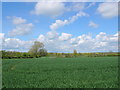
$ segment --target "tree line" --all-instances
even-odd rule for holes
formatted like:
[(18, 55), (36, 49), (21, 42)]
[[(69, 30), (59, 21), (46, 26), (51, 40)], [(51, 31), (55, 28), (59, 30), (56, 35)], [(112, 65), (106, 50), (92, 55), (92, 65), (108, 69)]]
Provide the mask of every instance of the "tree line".
[(20, 58), (32, 58), (47, 57), (64, 57), (68, 58), (75, 57), (85, 56), (90, 57), (94, 57), (109, 56), (120, 56), (120, 53), (116, 52), (104, 52), (90, 53), (78, 53), (77, 50), (74, 50), (73, 53), (50, 53), (49, 51), (49, 54), (45, 48), (44, 49), (44, 44), (40, 42), (36, 41), (35, 41), (33, 46), (32, 46), (28, 52), (22, 52), (10, 51), (6, 51), (4, 50), (0, 51), (0, 55), (2, 55), (0, 57), (4, 59)]
[(16, 58), (38, 58), (44, 56), (48, 55), (47, 54), (47, 50), (44, 48), (44, 44), (40, 42), (36, 41), (35, 41), (33, 46), (32, 46), (28, 52), (22, 52), (10, 51), (6, 51), (4, 50), (0, 51), (1, 55), (0, 57), (3, 58), (9, 58), (7, 59)]

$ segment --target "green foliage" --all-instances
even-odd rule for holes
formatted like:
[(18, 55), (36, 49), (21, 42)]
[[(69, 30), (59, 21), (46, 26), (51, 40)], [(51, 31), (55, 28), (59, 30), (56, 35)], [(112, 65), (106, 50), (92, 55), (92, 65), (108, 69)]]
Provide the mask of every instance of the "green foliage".
[(34, 44), (29, 51), (30, 55), (31, 55), (38, 58), (39, 57), (48, 55), (47, 54), (47, 50), (43, 49), (44, 45), (42, 42), (35, 41)]
[(10, 51), (6, 51), (4, 50), (0, 51), (1, 55), (0, 57), (3, 58), (11, 59), (14, 58), (36, 58), (44, 56), (48, 55), (47, 54), (47, 50), (43, 49), (44, 45), (43, 43), (36, 41), (35, 40), (34, 44), (29, 51), (30, 52), (20, 52)]
[(38, 55), (42, 56), (46, 56), (47, 54), (47, 50), (43, 49), (40, 49), (38, 53)]
[(92, 57), (66, 58), (54, 58), (46, 57), (48, 58), (43, 58), (25, 59), (15, 59), (7, 60), (9, 59), (3, 60), (3, 69), (2, 74), (3, 72), (2, 78), (3, 78), (2, 82), (3, 84), (3, 88), (117, 88), (118, 82), (118, 58), (116, 57)]
[(2, 55), (0, 57), (3, 58), (11, 59), (14, 58), (38, 58), (43, 56), (52, 57), (65, 57), (63, 58), (67, 57), (65, 58), (79, 57), (83, 56), (90, 57), (100, 57), (115, 56), (120, 56), (120, 53), (116, 52), (112, 52), (98, 53), (99, 52), (95, 53), (77, 53), (75, 50), (74, 53), (47, 53), (47, 50), (45, 49), (39, 49), (39, 53), (38, 51), (37, 54), (32, 54), (29, 52), (22, 52), (8, 51), (3, 51), (5, 50), (0, 51), (0, 52)]
[(77, 49), (76, 51), (75, 49), (73, 53), (76, 58), (77, 55)]
[(36, 58), (40, 57), (45, 56), (47, 55), (47, 51), (41, 52), (39, 55), (35, 56), (37, 55), (33, 55), (27, 52), (22, 52), (8, 51), (0, 51), (1, 55), (2, 53), (1, 58), (6, 59), (19, 58)]

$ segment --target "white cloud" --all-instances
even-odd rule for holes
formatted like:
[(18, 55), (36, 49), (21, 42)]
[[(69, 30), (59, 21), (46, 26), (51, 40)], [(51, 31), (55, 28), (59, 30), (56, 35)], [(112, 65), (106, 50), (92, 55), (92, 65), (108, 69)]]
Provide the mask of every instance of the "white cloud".
[(41, 34), (40, 36), (39, 34), (39, 38), (38, 36), (37, 41), (39, 41), (44, 42), (45, 40), (45, 36)]
[(54, 24), (53, 22), (52, 25), (50, 25), (51, 30), (55, 30), (62, 26), (72, 23), (76, 20), (79, 18), (77, 17), (87, 16), (89, 15), (85, 13), (80, 11), (80, 12), (75, 15), (71, 17), (67, 20), (56, 20)]
[(4, 40), (4, 33), (0, 33), (0, 49), (2, 49), (2, 44)]
[(95, 5), (95, 2), (93, 2), (89, 4), (86, 8), (89, 8)]
[(96, 40), (100, 41), (104, 41), (108, 40), (108, 37), (106, 33), (102, 32), (101, 32), (97, 35), (96, 36)]
[(60, 2), (53, 2), (41, 1), (43, 2), (38, 2), (35, 6), (35, 7), (34, 11), (31, 12), (37, 15), (44, 15), (52, 17), (56, 17), (62, 15), (66, 9), (64, 3)]
[(85, 7), (85, 3), (77, 2), (75, 2), (71, 4), (68, 8), (69, 11), (82, 11)]
[(53, 30), (47, 33), (47, 38), (50, 39), (54, 39), (58, 37), (58, 33), (55, 31)]
[(4, 37), (4, 33), (0, 33), (0, 39), (1, 41)]
[[(119, 2), (119, 0), (57, 0), (54, 2)], [(3, 0), (3, 2), (39, 2), (44, 1), (53, 2), (55, 0), (16, 0), (18, 1), (14, 0)]]
[(2, 46), (3, 46), (3, 50), (7, 50), (18, 51), (28, 51), (33, 44), (34, 41), (23, 41), (17, 38), (5, 38)]
[(33, 24), (31, 23), (27, 23), (29, 24), (23, 24), (17, 25), (15, 29), (11, 30), (8, 34), (10, 35), (8, 36), (13, 36), (26, 35), (31, 33), (33, 26)]
[(65, 41), (70, 39), (72, 36), (72, 35), (67, 33), (63, 33), (61, 34), (63, 35), (59, 36), (59, 40)]
[[(109, 35), (103, 32), (101, 32), (93, 38), (91, 35), (84, 34), (77, 37), (72, 38), (72, 35), (67, 33), (62, 33), (62, 35), (60, 35), (56, 32), (51, 32), (51, 33), (44, 35), (39, 35), (39, 36), (36, 40), (44, 43), (45, 47), (48, 51), (55, 52), (73, 52), (74, 48), (75, 49), (79, 52), (93, 52), (97, 51), (99, 52), (110, 51), (118, 51), (118, 33), (111, 35)], [(24, 41), (17, 38), (4, 38), (3, 41), (3, 49), (6, 50), (24, 51), (28, 51), (35, 40), (28, 41)], [(4, 34), (1, 34), (1, 37), (4, 37)], [(49, 34), (50, 36), (50, 37), (48, 36)]]
[(16, 36), (26, 35), (31, 33), (32, 31), (32, 29), (34, 25), (31, 23), (27, 23), (27, 20), (22, 18), (23, 17), (19, 17), (13, 16), (15, 17), (10, 17), (8, 15), (7, 18), (9, 17), (10, 19), (12, 19), (13, 24), (15, 25), (15, 28), (8, 32), (8, 35), (13, 37)]
[(79, 39), (77, 38), (71, 38), (70, 43), (75, 45), (78, 44)]
[(76, 15), (69, 18), (69, 23), (72, 23), (80, 17), (85, 16), (90, 16), (86, 13), (81, 11), (76, 14)]
[(97, 28), (98, 26), (98, 24), (94, 23), (96, 22), (90, 21), (89, 24), (90, 27)]
[(69, 4), (66, 5), (66, 4), (62, 2), (58, 2), (50, 1), (51, 2), (47, 1), (43, 1), (36, 3), (35, 7), (33, 11), (30, 12), (33, 14), (38, 15), (42, 15), (49, 16), (55, 18), (53, 17), (57, 17), (63, 14), (68, 11), (81, 11), (88, 8), (93, 7), (91, 6), (95, 5), (95, 2), (91, 3), (87, 6), (85, 8), (85, 3), (83, 2), (73, 2)]
[(114, 3), (110, 2), (112, 3), (108, 2), (110, 3), (101, 3), (97, 9), (97, 12), (101, 14), (102, 17), (106, 18), (110, 18), (114, 17), (118, 15), (118, 3)]
[[(75, 49), (79, 52), (92, 52), (99, 51), (97, 52), (112, 51), (117, 51), (118, 49), (118, 33), (111, 35), (107, 35), (106, 33), (102, 32), (100, 32), (95, 38), (91, 37), (93, 36), (88, 34), (84, 34), (74, 38), (72, 38), (72, 35), (67, 33), (62, 33), (62, 35), (59, 35), (59, 38), (58, 36), (51, 39), (48, 38), (48, 33), (46, 36), (42, 35), (43, 36), (39, 35), (41, 36), (39, 37), (44, 37), (44, 39), (43, 43), (45, 44), (45, 48), (49, 51), (58, 52), (73, 52), (74, 48)], [(41, 41), (42, 41), (42, 39), (42, 38), (38, 40)]]
[[(20, 18), (22, 17), (15, 17), (17, 16), (13, 17), (13, 24), (19, 24), (26, 23), (26, 19)], [(8, 17), (7, 16), (7, 18), (8, 18)]]
[(106, 33), (102, 32), (100, 32), (96, 37), (95, 41), (96, 40), (94, 47), (94, 49), (96, 49), (106, 51), (118, 51), (118, 35), (117, 34), (113, 35), (107, 35)]
[(54, 23), (51, 25), (50, 26), (51, 30), (55, 30), (60, 27), (65, 25), (68, 24), (68, 20), (63, 20), (65, 21), (60, 20), (56, 20), (55, 23)]
[(91, 35), (88, 35), (84, 34), (82, 35), (77, 37), (78, 39), (83, 40), (91, 40), (92, 39)]

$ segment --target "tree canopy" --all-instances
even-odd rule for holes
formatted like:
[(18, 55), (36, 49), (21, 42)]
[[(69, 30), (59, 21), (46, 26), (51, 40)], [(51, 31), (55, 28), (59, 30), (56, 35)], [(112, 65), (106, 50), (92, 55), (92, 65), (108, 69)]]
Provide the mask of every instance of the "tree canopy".
[(41, 42), (35, 41), (33, 46), (30, 48), (29, 53), (35, 56), (40, 56), (48, 54), (47, 53), (47, 52), (44, 48), (44, 44)]

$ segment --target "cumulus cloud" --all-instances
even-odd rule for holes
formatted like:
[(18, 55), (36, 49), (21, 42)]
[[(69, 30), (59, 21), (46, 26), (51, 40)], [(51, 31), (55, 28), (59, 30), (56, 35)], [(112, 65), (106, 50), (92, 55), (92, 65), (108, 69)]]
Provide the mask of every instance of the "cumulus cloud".
[(0, 33), (0, 39), (1, 41), (4, 37), (4, 33)]
[[(0, 35), (0, 39), (3, 39), (3, 49), (8, 50), (28, 51), (31, 46), (35, 40), (45, 43), (44, 44), (46, 49), (50, 52), (73, 52), (74, 48), (75, 49), (79, 52), (89, 52), (100, 51), (98, 52), (107, 51), (117, 51), (118, 49), (118, 38), (119, 34), (117, 33), (113, 35), (109, 35), (103, 32), (101, 32), (93, 38), (92, 35), (84, 34), (73, 38), (72, 36), (74, 35), (67, 33), (65, 33), (59, 34), (56, 30), (60, 27), (70, 24), (77, 20), (79, 17), (88, 16), (90, 16), (84, 12), (80, 11), (75, 15), (67, 19), (63, 20), (56, 20), (54, 24), (53, 22), (50, 26), (51, 31), (47, 32), (47, 34), (45, 35), (40, 35), (34, 40), (28, 41), (21, 40), (17, 38), (5, 38), (3, 33), (1, 34)], [(37, 3), (33, 12), (34, 14), (39, 15), (48, 15), (51, 17), (56, 17), (63, 14), (66, 8), (64, 4), (65, 3), (57, 2), (56, 3), (56, 4), (52, 2), (41, 2)], [(9, 34), (10, 36), (25, 35), (30, 33), (33, 27), (33, 24), (31, 23), (27, 23), (26, 24), (27, 20), (20, 17), (14, 17), (13, 20), (13, 24), (16, 25), (16, 28), (9, 32)], [(108, 12), (111, 10), (107, 9), (110, 6), (104, 5), (104, 3), (103, 3), (101, 4), (100, 4), (97, 10), (103, 17), (109, 18), (114, 16), (116, 15), (112, 15), (113, 14)], [(77, 11), (81, 10), (84, 8), (84, 4), (83, 6), (81, 5), (76, 3), (72, 8), (76, 9), (74, 10)], [(98, 26), (95, 22), (91, 21), (90, 20), (89, 25), (90, 27), (97, 28)], [(87, 8), (89, 8), (95, 4), (96, 3), (90, 3)], [(105, 10), (101, 8), (104, 6)], [(107, 6), (107, 8), (105, 7)], [(108, 15), (109, 13), (110, 15)]]
[(13, 24), (21, 24), (27, 22), (25, 21), (27, 20), (20, 17), (15, 17), (17, 16), (13, 17)]
[[(6, 50), (24, 51), (28, 51), (30, 48), (32, 44), (33, 46), (34, 41), (36, 41), (36, 40), (44, 43), (46, 49), (50, 52), (73, 52), (74, 48), (75, 49), (79, 52), (94, 52), (99, 51), (97, 52), (113, 51), (118, 51), (118, 38), (119, 34), (118, 33), (111, 35), (109, 35), (103, 32), (101, 32), (93, 38), (92, 35), (86, 34), (81, 35), (73, 38), (71, 34), (66, 33), (62, 33), (62, 35), (59, 35), (57, 32), (53, 35), (54, 37), (55, 38), (51, 37), (53, 38), (48, 37), (48, 34), (44, 35), (39, 35), (39, 37), (34, 40), (28, 41), (21, 40), (17, 38), (5, 38), (3, 33), (2, 35), (1, 33), (1, 37), (4, 37), (3, 42), (3, 49)], [(51, 33), (50, 35), (52, 35)]]
[(36, 3), (36, 4), (33, 11), (31, 11), (32, 14), (39, 15), (49, 16), (54, 18), (59, 16), (65, 13), (66, 12), (71, 11), (75, 11), (76, 12), (77, 11), (81, 11), (88, 8), (92, 7), (92, 6), (96, 4), (94, 2), (89, 4), (89, 5), (85, 7), (85, 3), (83, 2), (73, 2), (66, 5), (67, 4), (62, 2), (58, 2), (50, 1), (51, 2), (47, 1), (43, 1), (41, 2)]
[(89, 4), (86, 8), (86, 9), (91, 7), (95, 5), (95, 2), (93, 2)]
[[(45, 43), (45, 47), (48, 51), (59, 52), (73, 52), (74, 49), (78, 50), (78, 52), (94, 52), (99, 51), (97, 52), (112, 51), (118, 51), (118, 33), (111, 35), (109, 35), (103, 32), (101, 32), (97, 35), (95, 35), (97, 36), (93, 38), (92, 35), (88, 34), (84, 34), (77, 37), (72, 38), (72, 35), (67, 33), (62, 33), (62, 35), (59, 35), (59, 38), (58, 36), (58, 34), (56, 38), (50, 39), (49, 39), (46, 34), (45, 37), (44, 35), (40, 35), (41, 39), (37, 40), (39, 41), (43, 41), (44, 45)], [(42, 40), (42, 38), (43, 36), (44, 38), (44, 40)]]
[(85, 3), (79, 2), (74, 2), (69, 6), (67, 7), (69, 11), (82, 11), (85, 7)]
[(33, 44), (34, 41), (24, 41), (17, 38), (5, 38), (3, 44), (2, 45), (2, 49), (5, 50), (18, 51), (28, 51)]
[(4, 33), (0, 33), (0, 49), (2, 49), (2, 44), (4, 40)]
[(96, 34), (96, 39), (99, 40), (106, 41), (108, 38), (106, 34), (107, 33), (101, 32), (97, 35)]
[(71, 34), (64, 33), (63, 32), (61, 36), (59, 36), (59, 40), (65, 41), (70, 39), (72, 36)]
[(101, 32), (100, 34), (96, 36), (96, 40), (94, 48), (95, 50), (97, 47), (98, 51), (99, 49), (105, 51), (118, 51), (118, 36), (112, 35), (108, 35), (105, 33)]
[(45, 40), (45, 36), (41, 34), (41, 35), (38, 36), (37, 41), (39, 41), (44, 42)]
[(114, 3), (110, 2), (112, 3), (108, 2), (110, 3), (101, 3), (97, 9), (97, 11), (100, 15), (101, 14), (102, 17), (107, 18), (111, 18), (117, 16), (118, 16), (118, 3)]
[(20, 17), (13, 17), (13, 21), (12, 19), (13, 23), (14, 25), (15, 23), (15, 28), (10, 31), (9, 31), (8, 35), (13, 37), (16, 36), (26, 35), (31, 33), (32, 31), (32, 29), (34, 25), (31, 23), (26, 23), (26, 19), (24, 19)]
[(55, 23), (54, 22), (51, 26), (50, 24), (50, 29), (52, 30), (56, 30), (58, 28), (67, 24), (68, 24), (68, 20), (63, 20), (65, 21), (60, 20), (56, 20)]
[(50, 39), (54, 39), (58, 37), (58, 33), (55, 31), (53, 30), (47, 33), (47, 38)]
[(62, 15), (66, 9), (64, 3), (60, 2), (53, 2), (41, 1), (43, 2), (38, 2), (35, 6), (34, 11), (32, 11), (33, 14), (40, 15), (44, 15), (52, 17), (56, 17)]
[(30, 34), (33, 27), (33, 25), (34, 24), (31, 23), (27, 24), (17, 25), (15, 29), (14, 29), (9, 32), (9, 36), (14, 36), (25, 35)]
[(70, 44), (76, 45), (77, 43), (78, 45), (79, 38), (71, 38), (70, 40)]
[(69, 53), (71, 50), (71, 53), (73, 49), (76, 49), (80, 52), (88, 52), (99, 51), (103, 52), (101, 51), (111, 51), (109, 50), (114, 51), (118, 51), (118, 35), (114, 36), (116, 35), (108, 35), (105, 33), (101, 32), (97, 35), (96, 36), (94, 39), (91, 35), (86, 35), (84, 34), (75, 38), (71, 38), (70, 40), (67, 40), (67, 44), (65, 42), (66, 45), (64, 46), (68, 45), (67, 46), (67, 48), (66, 48)]
[(85, 16), (89, 16), (89, 15), (81, 11), (75, 15), (71, 17), (67, 20), (56, 20), (54, 24), (53, 22), (51, 26), (50, 24), (50, 29), (53, 30), (55, 30), (62, 26), (72, 23), (80, 17)]
[(94, 23), (96, 22), (90, 21), (89, 24), (90, 27), (97, 28), (98, 26), (98, 24)]

